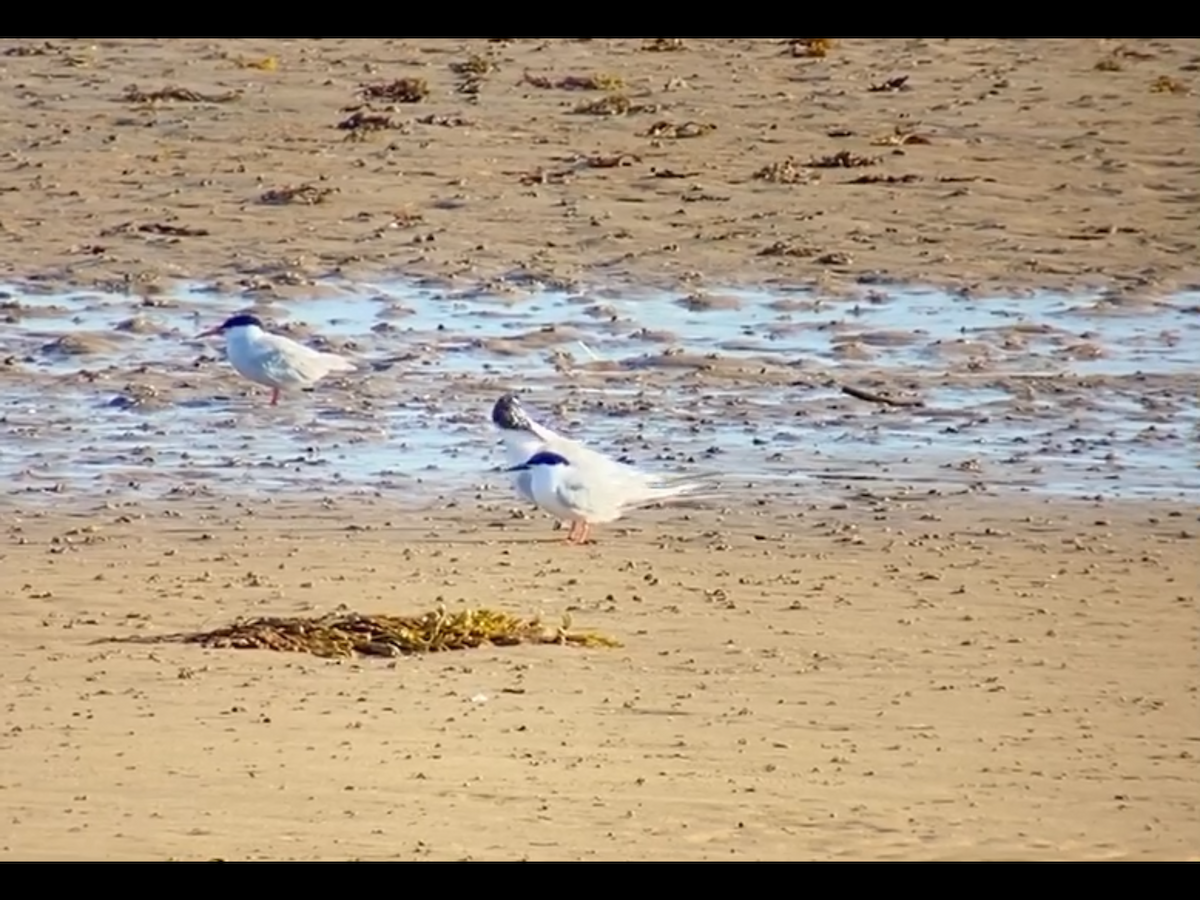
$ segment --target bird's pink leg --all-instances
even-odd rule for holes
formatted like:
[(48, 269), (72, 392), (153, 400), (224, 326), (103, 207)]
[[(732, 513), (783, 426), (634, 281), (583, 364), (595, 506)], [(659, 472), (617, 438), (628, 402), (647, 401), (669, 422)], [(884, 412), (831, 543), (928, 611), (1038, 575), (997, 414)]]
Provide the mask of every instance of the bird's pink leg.
[(272, 395), (270, 403), (271, 407), (277, 405), (280, 395), (280, 391), (278, 387), (272, 389)]
[(589, 539), (591, 527), (590, 523), (584, 521), (581, 528), (577, 543), (581, 545), (586, 543)]
[(567, 538), (567, 543), (578, 545), (585, 543), (590, 530), (590, 526), (587, 522), (581, 521), (576, 521), (572, 523), (570, 532)]

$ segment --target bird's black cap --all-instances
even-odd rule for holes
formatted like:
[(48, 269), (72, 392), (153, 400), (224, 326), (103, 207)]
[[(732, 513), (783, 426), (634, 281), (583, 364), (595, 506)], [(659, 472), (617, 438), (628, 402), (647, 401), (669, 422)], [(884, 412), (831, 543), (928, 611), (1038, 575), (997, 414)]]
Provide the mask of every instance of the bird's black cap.
[(235, 315), (224, 321), (220, 327), (222, 331), (238, 327), (256, 326), (262, 328), (262, 321), (253, 315), (244, 313)]
[(504, 430), (531, 430), (531, 422), (514, 394), (506, 394), (496, 401), (492, 411), (492, 420), (495, 426)]

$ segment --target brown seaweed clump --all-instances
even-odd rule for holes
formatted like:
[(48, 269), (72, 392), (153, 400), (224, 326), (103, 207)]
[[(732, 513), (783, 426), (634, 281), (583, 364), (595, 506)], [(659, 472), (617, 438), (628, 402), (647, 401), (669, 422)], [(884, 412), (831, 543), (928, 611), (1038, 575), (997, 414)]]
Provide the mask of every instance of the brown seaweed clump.
[(486, 56), (473, 54), (463, 61), (449, 63), (451, 71), (458, 75), (465, 77), (473, 76), (480, 77), (496, 69), (495, 63)]
[(208, 631), (151, 636), (142, 635), (105, 639), (101, 642), (136, 643), (189, 643), (211, 648), (261, 649), (288, 652), (303, 652), (326, 658), (347, 658), (356, 654), (390, 657), (427, 652), (438, 652), (490, 646), (510, 646), (520, 644), (553, 644), (589, 647), (619, 647), (619, 642), (600, 634), (571, 632), (569, 615), (558, 628), (546, 626), (537, 619), (523, 620), (503, 612), (486, 609), (463, 610), (451, 614), (441, 605), (437, 610), (418, 616), (366, 615), (343, 611), (318, 617), (264, 617), (238, 620), (228, 626)]
[(812, 159), (806, 165), (811, 168), (851, 168), (877, 165), (881, 161), (879, 157), (859, 155), (847, 150), (841, 150), (834, 154)]
[(429, 95), (430, 90), (426, 81), (420, 78), (402, 78), (387, 82), (380, 82), (361, 85), (360, 94), (367, 100), (384, 100), (397, 103), (415, 103), (423, 100)]
[(1179, 80), (1165, 75), (1160, 76), (1151, 83), (1150, 88), (1151, 92), (1160, 93), (1168, 93), (1183, 94), (1190, 93), (1190, 90), (1186, 84)]
[(346, 139), (361, 140), (373, 133), (390, 129), (402, 131), (405, 127), (405, 123), (393, 119), (389, 114), (372, 112), (367, 108), (358, 107), (346, 118), (339, 122), (336, 127), (340, 130), (348, 132)]
[(601, 98), (581, 104), (574, 109), (575, 114), (607, 116), (628, 114), (635, 111), (635, 106), (624, 94), (609, 94)]
[(242, 97), (242, 92), (237, 89), (218, 94), (208, 94), (175, 86), (170, 86), (150, 92), (141, 91), (135, 84), (127, 87), (122, 97), (125, 102), (148, 104), (167, 102), (210, 103), (225, 103), (234, 101)]
[(260, 195), (258, 202), (269, 205), (285, 205), (289, 204), (314, 205), (322, 203), (332, 194), (337, 192), (337, 188), (320, 186), (310, 183), (305, 183), (297, 186), (290, 185), (279, 188), (269, 189)]
[(647, 129), (646, 136), (651, 137), (667, 137), (677, 139), (700, 137), (715, 131), (717, 127), (715, 124), (704, 122), (688, 121), (681, 124), (677, 124), (662, 120), (652, 125)]
[(650, 52), (675, 52), (684, 50), (686, 46), (682, 38), (653, 38), (644, 42), (641, 49)]
[(813, 180), (810, 175), (797, 166), (793, 158), (789, 157), (782, 161), (769, 164), (756, 171), (752, 177), (757, 180), (761, 180), (773, 183), (784, 184), (794, 184), (809, 183)]
[(624, 79), (617, 75), (606, 73), (595, 73), (584, 75), (567, 75), (557, 80), (544, 75), (539, 75), (526, 70), (523, 74), (521, 83), (542, 89), (581, 90), (617, 92), (625, 87)]
[(834, 41), (827, 38), (794, 38), (787, 41), (790, 54), (795, 57), (806, 58), (825, 58), (834, 45)]

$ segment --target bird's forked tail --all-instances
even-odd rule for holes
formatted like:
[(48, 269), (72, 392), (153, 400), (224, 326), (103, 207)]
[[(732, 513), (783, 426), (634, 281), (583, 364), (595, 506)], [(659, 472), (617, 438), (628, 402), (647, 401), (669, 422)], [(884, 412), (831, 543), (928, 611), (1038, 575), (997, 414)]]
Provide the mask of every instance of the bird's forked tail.
[(719, 484), (714, 476), (706, 475), (678, 475), (656, 478), (645, 486), (643, 495), (636, 501), (636, 505), (643, 506), (658, 503), (669, 503), (687, 501), (721, 500), (731, 496), (731, 492)]
[(329, 372), (347, 372), (356, 371), (358, 367), (356, 363), (346, 358), (334, 353), (325, 353), (324, 356)]

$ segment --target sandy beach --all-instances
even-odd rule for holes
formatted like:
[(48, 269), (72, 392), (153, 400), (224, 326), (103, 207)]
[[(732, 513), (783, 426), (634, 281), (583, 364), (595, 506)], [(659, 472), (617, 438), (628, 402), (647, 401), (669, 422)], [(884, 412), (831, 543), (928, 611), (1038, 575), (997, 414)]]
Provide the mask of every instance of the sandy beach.
[[(0, 859), (377, 860), (1200, 859), (1200, 319), (1199, 40), (52, 40), (0, 40), (0, 139), (0, 394), (0, 604), (7, 624), (0, 642)], [(576, 548), (510, 491), (486, 411), (507, 390), (523, 391), (548, 423), (649, 468), (723, 470), (731, 498), (635, 513)], [(214, 629), (242, 617), (420, 613), (483, 607), (611, 636), (616, 648), (522, 644), (379, 659), (108, 640)], [(273, 408), (195, 334), (240, 309), (363, 364)]]

